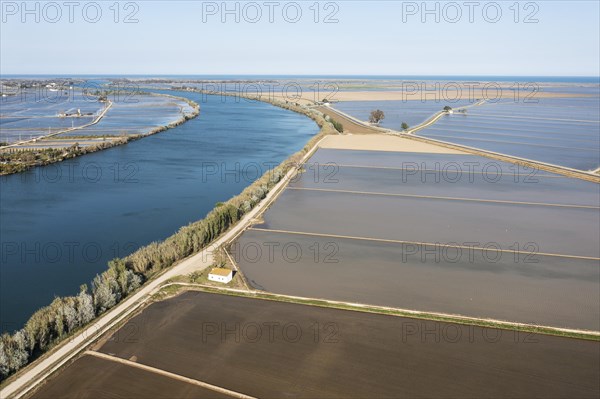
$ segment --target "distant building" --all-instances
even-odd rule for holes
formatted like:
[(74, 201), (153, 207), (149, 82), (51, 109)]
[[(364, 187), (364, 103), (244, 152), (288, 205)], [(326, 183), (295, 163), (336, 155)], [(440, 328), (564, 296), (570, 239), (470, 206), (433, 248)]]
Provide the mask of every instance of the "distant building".
[(232, 281), (232, 279), (233, 275), (232, 270), (223, 268), (213, 268), (209, 274), (208, 276), (208, 280), (222, 283), (226, 284)]
[[(83, 115), (80, 109), (70, 109), (70, 110), (58, 114), (59, 117), (79, 117), (83, 116)], [(88, 113), (88, 115), (90, 114), (92, 113)]]

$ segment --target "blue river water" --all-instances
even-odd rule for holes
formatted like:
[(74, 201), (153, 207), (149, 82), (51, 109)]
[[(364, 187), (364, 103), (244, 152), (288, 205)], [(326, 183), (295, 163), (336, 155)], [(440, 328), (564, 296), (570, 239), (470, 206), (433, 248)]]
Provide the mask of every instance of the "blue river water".
[(304, 116), (263, 103), (240, 100), (210, 96), (205, 98), (195, 93), (170, 93), (192, 99), (201, 105), (200, 116), (171, 130), (114, 148), (18, 174), (3, 177), (0, 181), (0, 238), (1, 242), (0, 277), (0, 321), (3, 332), (20, 328), (35, 310), (50, 303), (55, 296), (77, 294), (80, 284), (87, 283), (98, 273), (106, 269), (107, 261), (118, 256), (123, 256), (148, 243), (166, 238), (187, 223), (201, 219), (220, 201), (224, 201), (237, 194), (263, 173), (300, 149), (319, 130), (315, 123)]

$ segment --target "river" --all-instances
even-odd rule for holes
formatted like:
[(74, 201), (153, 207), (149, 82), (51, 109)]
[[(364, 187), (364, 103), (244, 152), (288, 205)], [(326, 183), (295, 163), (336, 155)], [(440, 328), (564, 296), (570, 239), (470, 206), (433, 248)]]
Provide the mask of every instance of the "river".
[(51, 302), (55, 296), (77, 294), (80, 284), (87, 283), (98, 273), (105, 270), (110, 259), (123, 256), (148, 243), (166, 238), (187, 223), (200, 219), (220, 201), (224, 201), (240, 192), (266, 170), (300, 149), (319, 130), (314, 122), (302, 115), (259, 102), (186, 92), (171, 93), (200, 103), (200, 116), (173, 129), (121, 146), (18, 174), (2, 177), (0, 185), (0, 239), (1, 243), (0, 276), (0, 321), (3, 331), (11, 331), (21, 327), (33, 312)]

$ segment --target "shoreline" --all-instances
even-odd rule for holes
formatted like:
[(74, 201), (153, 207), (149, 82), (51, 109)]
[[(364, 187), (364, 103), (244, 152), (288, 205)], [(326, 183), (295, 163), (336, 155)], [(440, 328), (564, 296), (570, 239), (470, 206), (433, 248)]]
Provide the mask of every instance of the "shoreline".
[[(7, 146), (0, 147), (0, 176), (7, 176), (12, 174), (25, 172), (36, 167), (40, 167), (60, 162), (77, 157), (122, 145), (156, 134), (169, 130), (197, 117), (200, 113), (200, 105), (193, 101), (183, 97), (178, 97), (173, 95), (156, 93), (146, 93), (149, 95), (161, 96), (170, 98), (187, 103), (194, 110), (190, 113), (186, 114), (180, 109), (181, 114), (180, 118), (165, 125), (153, 128), (146, 133), (133, 135), (122, 137), (117, 136), (105, 137), (103, 142), (84, 147), (76, 146), (77, 142), (85, 139), (76, 137), (72, 138), (68, 137), (61, 139), (68, 143), (74, 143), (67, 147), (55, 148), (50, 147), (42, 148), (18, 148), (19, 144), (11, 144)], [(109, 101), (110, 105), (103, 111), (102, 115), (93, 122), (76, 128), (72, 128), (39, 138), (35, 142), (39, 144), (44, 140), (64, 133), (81, 129), (98, 123), (113, 104)], [(11, 163), (9, 158), (20, 156), (30, 156), (33, 155), (35, 159), (16, 163)], [(46, 155), (48, 159), (37, 159)], [(4, 161), (7, 157), (9, 161)]]
[[(319, 132), (308, 141), (302, 149), (288, 158), (244, 189), (241, 193), (214, 209), (204, 218), (187, 226), (183, 226), (178, 232), (157, 244), (159, 246), (174, 242), (179, 234), (184, 234), (198, 226), (229, 211), (236, 209), (242, 215), (220, 227), (214, 236), (197, 251), (193, 251), (182, 258), (174, 259), (171, 264), (164, 265), (156, 270), (150, 269), (151, 274), (141, 286), (104, 313), (99, 315), (86, 325), (53, 343), (50, 349), (5, 380), (2, 384), (4, 392), (15, 382), (20, 386), (10, 390), (6, 396), (16, 394), (20, 396), (34, 387), (27, 384), (32, 379), (42, 379), (62, 367), (67, 362), (107, 332), (137, 312), (155, 294), (164, 288), (164, 283), (168, 283), (170, 279), (198, 269), (199, 265), (203, 269), (212, 265), (212, 248), (217, 248), (230, 242), (252, 224), (258, 216), (268, 208), (286, 186), (289, 181), (325, 138), (338, 135), (330, 119), (325, 119), (317, 109), (275, 99), (264, 99), (260, 96), (242, 95), (238, 93), (209, 93), (198, 90), (197, 92), (213, 95), (220, 94), (225, 96), (240, 97), (255, 101), (265, 102), (275, 106), (305, 115), (314, 121), (320, 128)], [(258, 189), (262, 190), (265, 180), (266, 192), (262, 191), (264, 196), (247, 211), (241, 211), (245, 205), (244, 198), (249, 198)], [(142, 254), (148, 251), (157, 250), (151, 244), (140, 248), (131, 255), (123, 259), (134, 270), (131, 263), (137, 253)], [(36, 373), (26, 381), (18, 383), (28, 373)], [(284, 174), (276, 181), (271, 180), (275, 172)], [(400, 139), (400, 135), (393, 135)]]
[[(64, 364), (101, 335), (133, 312), (169, 279), (189, 271), (188, 263), (194, 264), (199, 263), (204, 267), (210, 266), (212, 259), (212, 249), (220, 246), (230, 240), (229, 236), (245, 230), (248, 225), (252, 224), (255, 216), (263, 210), (297, 172), (299, 167), (316, 149), (319, 143), (328, 135), (337, 134), (331, 123), (315, 113), (290, 105), (289, 110), (304, 114), (315, 122), (320, 128), (317, 134), (311, 137), (301, 150), (293, 154), (248, 186), (240, 193), (212, 210), (203, 218), (186, 226), (181, 227), (179, 231), (162, 241), (153, 243), (139, 248), (135, 252), (120, 261), (127, 262), (129, 270), (135, 269), (135, 261), (136, 255), (144, 257), (148, 251), (157, 251), (160, 245), (167, 246), (175, 242), (180, 234), (195, 234), (194, 229), (205, 229), (207, 224), (218, 223), (214, 236), (197, 250), (175, 259), (157, 269), (149, 269), (150, 274), (138, 288), (124, 297), (112, 307), (97, 315), (88, 323), (58, 338), (49, 337), (49, 347), (1, 382), (2, 397), (12, 397), (15, 393), (19, 398), (33, 388), (27, 384), (32, 379), (44, 378)], [(222, 224), (222, 217), (235, 209), (242, 214), (228, 224)], [(257, 202), (251, 205), (250, 209), (244, 211), (246, 203), (258, 193), (262, 193)], [(50, 312), (51, 308), (47, 306), (39, 310), (30, 317), (34, 318), (39, 312)], [(26, 373), (35, 373), (30, 378), (25, 377)], [(102, 275), (111, 272), (109, 267)], [(19, 387), (11, 387), (15, 382)], [(24, 377), (27, 381), (19, 382)], [(77, 298), (67, 297), (62, 299)], [(17, 331), (8, 336), (13, 336)], [(59, 359), (50, 360), (55, 357)]]

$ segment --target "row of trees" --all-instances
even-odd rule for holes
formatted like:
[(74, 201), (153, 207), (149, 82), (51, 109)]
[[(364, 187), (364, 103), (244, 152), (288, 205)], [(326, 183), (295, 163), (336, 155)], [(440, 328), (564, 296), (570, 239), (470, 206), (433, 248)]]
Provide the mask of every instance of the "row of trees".
[(108, 270), (95, 277), (91, 285), (91, 293), (84, 284), (78, 296), (57, 298), (50, 305), (39, 310), (29, 319), (24, 328), (12, 334), (3, 334), (0, 338), (0, 381), (18, 370), (70, 334), (116, 305), (148, 279), (161, 270), (188, 256), (201, 250), (217, 237), (228, 229), (262, 200), (277, 182), (281, 180), (289, 170), (297, 165), (310, 148), (326, 135), (335, 133), (331, 125), (319, 115), (290, 105), (275, 104), (294, 111), (304, 113), (316, 121), (321, 128), (320, 132), (310, 140), (303, 149), (289, 158), (276, 168), (266, 173), (237, 196), (217, 206), (203, 219), (183, 227), (172, 236), (161, 242), (155, 242), (141, 248), (125, 258), (110, 260)]
[(125, 264), (122, 260), (115, 259), (109, 263), (109, 269), (93, 279), (91, 293), (88, 293), (88, 288), (85, 284), (81, 286), (80, 293), (76, 296), (57, 298), (48, 306), (40, 309), (32, 315), (23, 328), (12, 334), (5, 333), (0, 338), (0, 379), (3, 379), (35, 358), (59, 341), (109, 309), (141, 285), (144, 277), (126, 268)]

